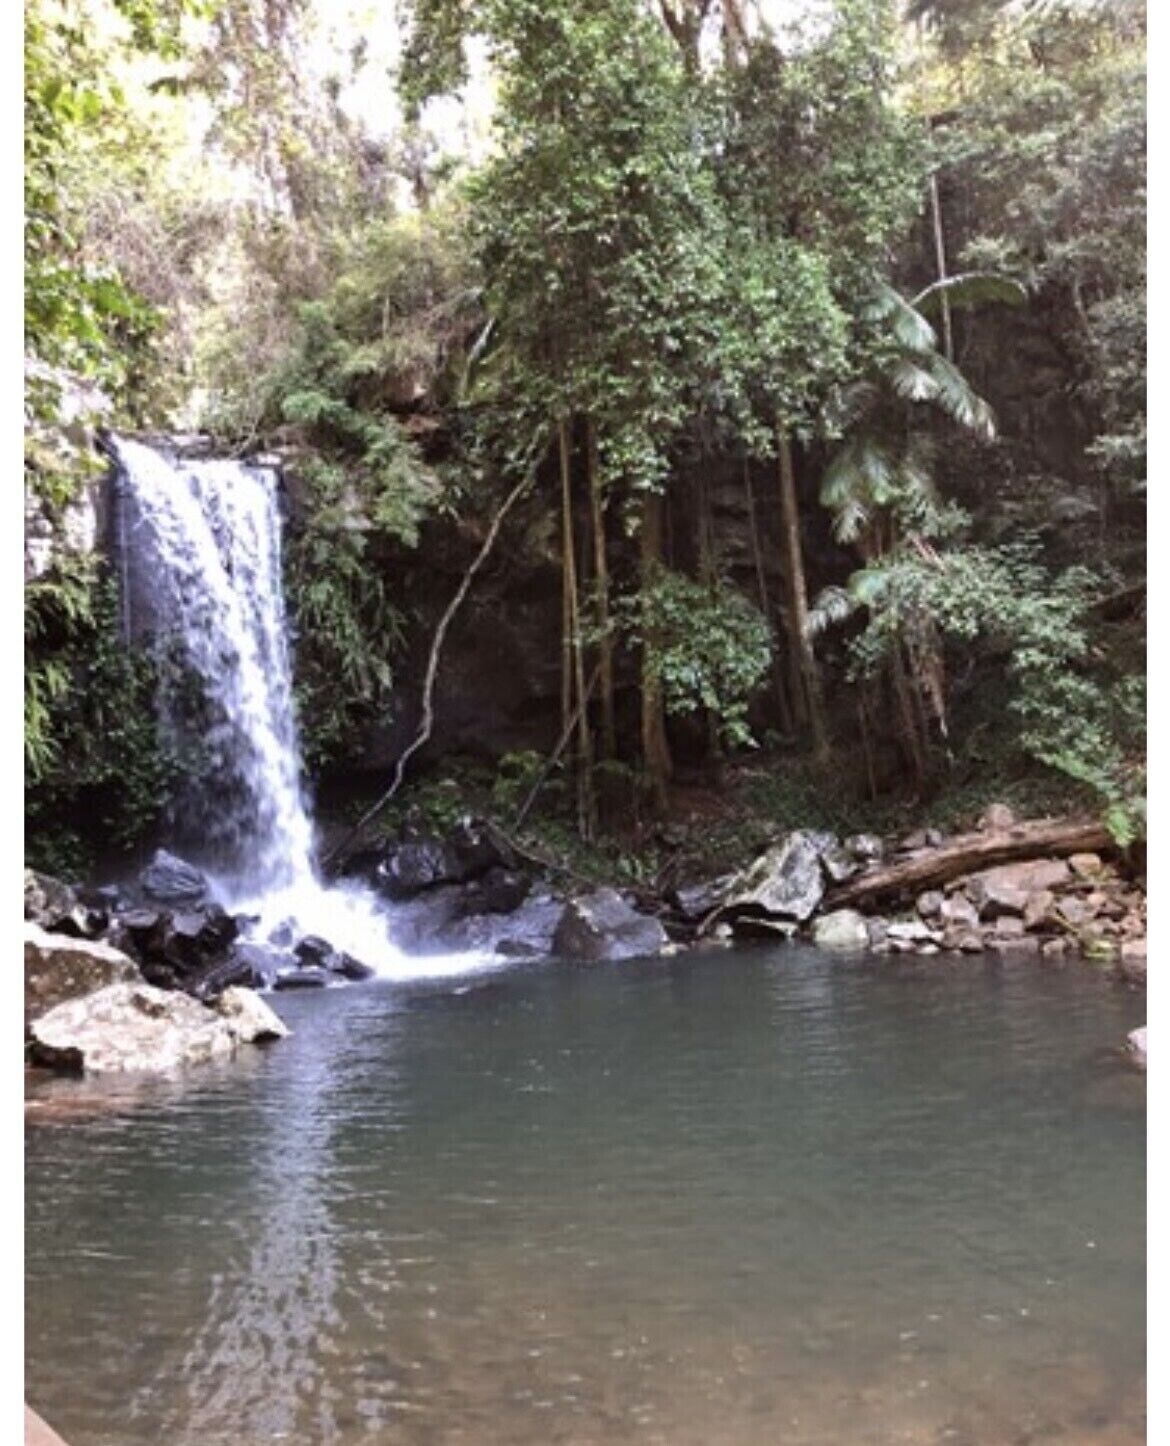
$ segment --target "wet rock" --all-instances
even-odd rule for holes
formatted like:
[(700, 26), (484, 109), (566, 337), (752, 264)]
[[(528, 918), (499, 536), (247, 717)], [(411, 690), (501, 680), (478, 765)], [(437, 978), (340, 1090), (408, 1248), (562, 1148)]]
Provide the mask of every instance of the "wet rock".
[(1147, 1069), (1147, 1027), (1143, 1026), (1130, 1032), (1127, 1038), (1127, 1051), (1130, 1058), (1137, 1067), (1143, 1070)]
[(1058, 938), (1044, 941), (1041, 946), (1041, 956), (1050, 960), (1059, 960), (1064, 958), (1068, 951), (1067, 941), (1062, 938)]
[(828, 913), (817, 918), (813, 924), (813, 940), (817, 947), (833, 950), (865, 949), (869, 942), (869, 933), (866, 920), (861, 914), (852, 910), (844, 909)]
[(68, 1001), (94, 993), (113, 984), (140, 980), (141, 976), (134, 962), (127, 955), (103, 942), (78, 939), (49, 933), (34, 923), (26, 922), (24, 944), (25, 973), (24, 1000), (26, 1022), (36, 1019)]
[(179, 906), (194, 906), (200, 904), (207, 895), (209, 887), (206, 877), (195, 867), (165, 850), (159, 848), (139, 878), (139, 884), (143, 893), (152, 901)]
[(251, 989), (239, 987), (228, 987), (217, 999), (214, 1006), (216, 1013), (229, 1024), (237, 1043), (256, 1043), (289, 1036), (290, 1031), (274, 1010)]
[(1118, 967), (1121, 974), (1129, 983), (1146, 984), (1147, 946), (1145, 938), (1129, 939), (1121, 943)]
[(451, 882), (461, 882), (478, 877), (494, 868), (509, 870), (516, 868), (518, 860), (514, 850), (495, 827), (485, 821), (464, 817), (450, 830), (444, 842), (449, 861), (449, 877)]
[(880, 837), (872, 834), (858, 834), (845, 838), (843, 848), (858, 864), (874, 863), (881, 860), (884, 854), (884, 844)]
[(373, 977), (376, 971), (370, 966), (342, 951), (338, 951), (332, 957), (329, 966), (333, 972), (352, 982), (359, 982)]
[(330, 972), (318, 966), (286, 969), (278, 973), (272, 987), (276, 990), (313, 989), (326, 987), (330, 981)]
[(942, 935), (917, 919), (912, 921), (899, 921), (888, 924), (886, 932), (889, 942), (896, 946), (900, 944), (914, 945), (920, 943), (941, 943)]
[(394, 900), (408, 899), (423, 891), (446, 884), (463, 883), (480, 878), (495, 869), (506, 871), (514, 870), (518, 862), (515, 852), (499, 832), (487, 822), (464, 817), (442, 839), (432, 836), (410, 836), (391, 846), (374, 870), (374, 881), (381, 891)]
[(268, 943), (278, 949), (286, 949), (292, 947), (295, 937), (295, 929), (294, 922), (290, 919), (286, 919), (272, 929), (268, 936)]
[(1005, 936), (993, 933), (986, 941), (987, 948), (996, 954), (1020, 957), (1038, 955), (1040, 951), (1040, 941), (1034, 936), (1025, 934)]
[(50, 876), (26, 869), (24, 881), (24, 917), (49, 932), (77, 938), (96, 938), (107, 926), (109, 918), (108, 908), (95, 909), (84, 903), (72, 887)]
[(888, 932), (888, 921), (879, 917), (868, 917), (866, 921), (868, 940), (868, 946), (871, 952), (878, 953), (884, 953), (889, 951)]
[(1056, 906), (1056, 914), (1074, 929), (1081, 929), (1091, 921), (1092, 913), (1087, 907), (1084, 900), (1075, 896), (1065, 896), (1059, 900)]
[(510, 914), (520, 907), (531, 890), (532, 882), (528, 877), (497, 865), (492, 867), (480, 878), (464, 886), (462, 909), (463, 914)]
[(796, 937), (800, 927), (795, 921), (748, 915), (736, 917), (732, 932), (737, 936), (790, 940)]
[(266, 988), (275, 975), (276, 967), (270, 955), (262, 947), (241, 944), (236, 946), (228, 958), (208, 963), (185, 978), (183, 984), (184, 990), (202, 1001), (215, 1000), (228, 989), (234, 987), (246, 987), (252, 989)]
[(658, 954), (669, 941), (659, 920), (638, 913), (613, 889), (601, 889), (582, 898), (570, 900), (564, 907), (552, 941), (554, 953), (585, 962), (618, 960)]
[(424, 839), (400, 843), (378, 864), (375, 873), (375, 881), (383, 893), (392, 900), (403, 900), (446, 880), (447, 869), (442, 842), (436, 839)]
[(1023, 919), (1017, 916), (1004, 914), (995, 919), (990, 935), (991, 938), (999, 940), (1006, 939), (1018, 939), (1024, 937), (1026, 931)]
[(809, 919), (821, 902), (825, 887), (819, 854), (814, 841), (808, 834), (797, 830), (770, 848), (741, 874), (734, 885), (726, 906), (728, 911), (791, 919), (803, 923)]
[(964, 894), (956, 893), (945, 899), (938, 912), (938, 918), (944, 925), (958, 927), (969, 930), (977, 930), (979, 922), (979, 914), (974, 904)]
[(335, 951), (332, 945), (322, 937), (309, 935), (301, 938), (294, 947), (293, 953), (305, 966), (325, 966)]
[(1024, 927), (1030, 930), (1042, 928), (1050, 923), (1055, 902), (1055, 895), (1047, 888), (1027, 894), (1023, 915)]
[(162, 948), (163, 958), (181, 972), (196, 967), (210, 959), (222, 956), (236, 939), (239, 930), (235, 920), (218, 904), (209, 904), (198, 910), (190, 910), (174, 914), (166, 930)]
[(945, 895), (939, 890), (929, 890), (920, 895), (916, 902), (916, 908), (919, 915), (925, 919), (931, 919), (941, 916), (943, 908), (947, 901)]
[(842, 883), (857, 873), (859, 865), (852, 855), (842, 846), (834, 841), (831, 846), (821, 849), (821, 862), (830, 883)]
[(728, 893), (734, 880), (735, 875), (725, 875), (713, 880), (672, 890), (667, 896), (668, 901), (687, 922), (697, 922), (718, 908)]
[[(235, 1051), (243, 1042), (286, 1035), (286, 1026), (269, 1010), (262, 1016), (263, 1001), (238, 1002), (225, 1015), (184, 994), (163, 991), (143, 983), (115, 983), (93, 994), (61, 1004), (31, 1025), (31, 1054), (36, 1061), (52, 1067), (95, 1074), (122, 1071), (165, 1071), (222, 1057)], [(230, 994), (244, 994), (248, 991), (226, 991)]]
[(993, 872), (989, 875), (976, 875), (969, 880), (967, 886), (968, 896), (983, 920), (994, 920), (1006, 915), (1022, 916), (1028, 896), (1024, 890), (1003, 879), (997, 878)]
[(943, 935), (943, 947), (950, 951), (975, 954), (983, 952), (985, 947), (983, 936), (978, 930), (962, 924), (948, 926)]

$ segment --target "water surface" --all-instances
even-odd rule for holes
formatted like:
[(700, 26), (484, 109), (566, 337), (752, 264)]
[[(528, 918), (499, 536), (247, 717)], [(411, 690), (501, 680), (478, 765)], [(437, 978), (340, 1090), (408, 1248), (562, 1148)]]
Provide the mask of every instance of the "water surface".
[(27, 1142), (27, 1394), (74, 1446), (355, 1446), (376, 1443), (880, 1443), (1138, 1442), (1144, 1439), (1144, 1082), (1120, 1064), (1115, 1049), (1144, 1017), (1144, 997), (1120, 990), (1087, 966), (838, 959), (789, 946), (615, 967), (530, 966), (465, 982), (409, 988), (384, 982), (275, 1000), (295, 1036), (174, 1084), (126, 1083), (113, 1109), (90, 1109), (88, 1093), (61, 1092)]

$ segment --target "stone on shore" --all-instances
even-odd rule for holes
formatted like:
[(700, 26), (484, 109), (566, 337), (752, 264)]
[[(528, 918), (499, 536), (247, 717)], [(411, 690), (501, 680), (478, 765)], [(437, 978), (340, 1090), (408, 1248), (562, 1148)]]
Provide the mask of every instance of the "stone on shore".
[(657, 919), (639, 913), (613, 889), (604, 888), (565, 904), (551, 943), (555, 954), (585, 962), (613, 961), (660, 954), (668, 943), (667, 934)]
[(241, 1044), (285, 1036), (289, 1031), (277, 1015), (251, 991), (235, 988), (225, 990), (219, 1008), (212, 1008), (182, 993), (164, 991), (143, 983), (114, 983), (90, 995), (61, 1004), (33, 1022), (30, 1028), (31, 1054), (35, 1061), (54, 1067), (93, 1075), (123, 1071), (162, 1072), (231, 1055)]
[(50, 933), (33, 923), (25, 922), (25, 1022), (39, 1018), (58, 1006), (115, 984), (140, 981), (141, 976), (135, 964), (127, 955), (105, 943)]
[(813, 925), (813, 941), (818, 947), (830, 950), (859, 950), (867, 948), (869, 943), (869, 932), (865, 918), (858, 912), (846, 909), (834, 911), (816, 918)]
[(725, 907), (731, 913), (743, 911), (805, 923), (816, 910), (824, 894), (825, 884), (816, 839), (801, 831), (795, 831), (771, 847), (741, 874)]
[(1147, 1068), (1147, 1027), (1143, 1026), (1130, 1032), (1127, 1038), (1127, 1051), (1133, 1063), (1139, 1068), (1143, 1070)]

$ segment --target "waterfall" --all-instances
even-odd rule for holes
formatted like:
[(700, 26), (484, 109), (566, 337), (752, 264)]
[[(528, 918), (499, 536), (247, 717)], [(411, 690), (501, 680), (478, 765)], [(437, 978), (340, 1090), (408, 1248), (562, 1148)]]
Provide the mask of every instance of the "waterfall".
[(260, 939), (289, 920), (299, 934), (317, 933), (382, 973), (400, 976), (455, 972), (477, 962), (468, 955), (409, 960), (390, 942), (388, 910), (371, 892), (355, 885), (325, 886), (314, 866), (314, 829), (301, 785), (302, 768), (293, 698), (291, 662), (281, 569), (281, 524), (277, 474), (269, 468), (228, 460), (184, 460), (137, 441), (114, 439), (124, 511), (131, 519), (124, 540), (139, 578), (147, 581), (156, 648), (180, 666), (159, 699), (164, 725), (197, 762), (176, 812), (175, 828), (206, 869), (224, 906), (256, 919), (252, 932)]

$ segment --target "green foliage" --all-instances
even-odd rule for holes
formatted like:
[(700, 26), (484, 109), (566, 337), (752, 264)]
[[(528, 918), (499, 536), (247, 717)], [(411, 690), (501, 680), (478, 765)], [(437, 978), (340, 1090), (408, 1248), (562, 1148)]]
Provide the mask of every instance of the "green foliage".
[(54, 571), (26, 587), (25, 640), (25, 742), (27, 851), (34, 865), (76, 872), (96, 854), (130, 847), (149, 833), (165, 811), (180, 774), (180, 766), (158, 731), (155, 700), (159, 679), (158, 663), (142, 651), (124, 646), (118, 636), (116, 585), (88, 559), (65, 559)]
[(747, 725), (748, 706), (771, 666), (771, 631), (765, 618), (740, 592), (724, 584), (702, 585), (676, 572), (661, 569), (623, 609), (632, 641), (647, 648), (649, 665), (662, 687), (667, 713), (685, 715), (703, 709), (715, 719), (722, 740), (733, 748), (753, 745)]

